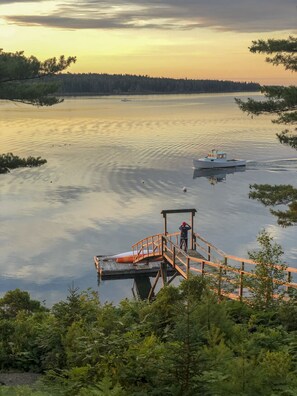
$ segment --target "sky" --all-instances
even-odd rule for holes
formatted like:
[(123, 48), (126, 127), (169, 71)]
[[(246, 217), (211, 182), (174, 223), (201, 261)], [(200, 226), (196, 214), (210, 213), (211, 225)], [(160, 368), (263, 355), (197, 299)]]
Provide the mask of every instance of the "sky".
[(253, 40), (273, 38), (286, 38), (290, 35), (295, 35), (297, 30), (297, 0), (107, 0), (0, 0), (0, 48), (7, 52), (24, 51), (26, 56), (35, 55), (41, 60), (60, 55), (77, 56), (77, 62), (67, 70), (73, 73), (87, 73), (134, 74), (161, 77), (228, 80), (258, 82), (263, 85), (288, 85), (296, 83), (296, 75), (279, 67), (266, 63), (264, 54), (251, 54), (248, 49)]

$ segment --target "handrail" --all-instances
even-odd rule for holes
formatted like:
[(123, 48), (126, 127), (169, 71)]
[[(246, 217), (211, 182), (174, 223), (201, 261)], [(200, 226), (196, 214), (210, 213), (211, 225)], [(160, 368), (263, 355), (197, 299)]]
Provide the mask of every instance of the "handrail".
[[(247, 258), (243, 258), (232, 255), (230, 255), (217, 248), (202, 237), (199, 234), (195, 233), (195, 237), (199, 239), (205, 243), (219, 254), (225, 259), (229, 259), (238, 262), (242, 263), (243, 262), (247, 264), (254, 265), (258, 265), (258, 263), (252, 260)], [(297, 273), (297, 268), (287, 266), (284, 270), (287, 272)], [(282, 266), (273, 264), (270, 265), (272, 265), (277, 269), (283, 270)]]
[(158, 256), (162, 255), (161, 248), (160, 249), (161, 244), (161, 240), (162, 234), (157, 234), (145, 238), (132, 245), (133, 255), (133, 261), (136, 262), (142, 260), (146, 258)]
[[(195, 251), (200, 254), (200, 257), (195, 257), (193, 251), (186, 252), (179, 247), (178, 242), (179, 232), (167, 234), (156, 234), (145, 238), (132, 245), (134, 262), (137, 262), (148, 258), (162, 257), (186, 279), (189, 277), (190, 272), (200, 273), (203, 276), (210, 276), (217, 279), (218, 283), (216, 290), (220, 296), (227, 295), (242, 300), (244, 299), (243, 290), (249, 288), (246, 284), (246, 278), (258, 276), (245, 266), (255, 266), (259, 264), (252, 260), (227, 254), (207, 241), (197, 233), (193, 235)], [(293, 282), (292, 275), (297, 273), (297, 268), (291, 267), (287, 267), (283, 268), (279, 265), (273, 265), (274, 268), (283, 270), (287, 275), (287, 280), (271, 279), (273, 283), (286, 287), (287, 292), (289, 288), (297, 288), (297, 283)], [(224, 289), (228, 286), (237, 287), (238, 291), (234, 293)], [(240, 266), (230, 265), (227, 260), (240, 264)], [(201, 243), (207, 245), (202, 247)], [(203, 252), (202, 256), (199, 251)], [(200, 264), (200, 268), (196, 267)]]

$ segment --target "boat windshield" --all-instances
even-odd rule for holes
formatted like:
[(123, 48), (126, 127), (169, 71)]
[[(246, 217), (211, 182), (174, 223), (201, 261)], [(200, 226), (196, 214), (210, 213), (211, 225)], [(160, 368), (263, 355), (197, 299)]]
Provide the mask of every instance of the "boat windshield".
[(220, 159), (226, 159), (226, 154), (225, 152), (221, 152), (214, 150), (212, 150), (208, 155), (209, 158)]

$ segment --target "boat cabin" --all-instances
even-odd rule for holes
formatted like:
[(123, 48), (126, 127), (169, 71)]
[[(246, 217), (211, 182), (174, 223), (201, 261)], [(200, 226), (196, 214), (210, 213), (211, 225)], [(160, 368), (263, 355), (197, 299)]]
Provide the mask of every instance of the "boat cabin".
[(224, 152), (215, 150), (214, 148), (207, 156), (207, 158), (212, 159), (212, 160), (215, 159), (220, 159), (227, 160), (227, 154)]

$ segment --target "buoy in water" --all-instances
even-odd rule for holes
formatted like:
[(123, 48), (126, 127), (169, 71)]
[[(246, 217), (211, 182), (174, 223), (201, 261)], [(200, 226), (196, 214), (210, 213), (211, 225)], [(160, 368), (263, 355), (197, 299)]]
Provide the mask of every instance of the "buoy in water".
[(185, 187), (183, 187), (183, 192), (187, 192), (187, 188)]

